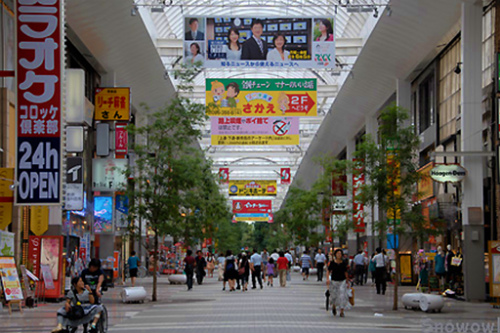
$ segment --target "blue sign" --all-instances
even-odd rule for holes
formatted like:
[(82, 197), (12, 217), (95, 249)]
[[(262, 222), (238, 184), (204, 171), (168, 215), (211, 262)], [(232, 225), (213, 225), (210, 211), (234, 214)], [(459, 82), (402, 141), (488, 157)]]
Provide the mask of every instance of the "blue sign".
[(387, 249), (394, 249), (397, 247), (399, 247), (399, 238), (397, 235), (391, 234), (387, 234)]
[(116, 195), (116, 204), (115, 209), (120, 212), (126, 215), (128, 215), (128, 197), (125, 195)]
[(269, 214), (263, 213), (238, 213), (234, 216), (241, 218), (259, 217), (269, 217)]

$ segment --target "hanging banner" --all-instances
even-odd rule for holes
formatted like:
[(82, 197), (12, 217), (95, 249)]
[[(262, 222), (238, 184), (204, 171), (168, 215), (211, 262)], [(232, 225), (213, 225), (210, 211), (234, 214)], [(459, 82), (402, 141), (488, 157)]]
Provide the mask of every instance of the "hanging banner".
[(128, 133), (126, 129), (127, 124), (125, 123), (117, 123), (115, 127), (115, 153), (119, 155), (124, 155), (128, 153)]
[(130, 88), (95, 88), (95, 120), (127, 121), (130, 119)]
[(14, 168), (0, 168), (0, 230), (6, 229), (12, 221), (12, 213), (14, 197), (14, 191), (12, 187), (14, 183)]
[(13, 257), (0, 257), (0, 268), (1, 280), (4, 292), (5, 301), (20, 300), (24, 299), (22, 290), (16, 266), (15, 261)]
[(67, 159), (65, 193), (64, 209), (69, 210), (80, 211), (84, 209), (84, 203), (83, 174), (83, 158), (79, 157), (69, 157)]
[(36, 1), (16, 0), (17, 39), (17, 68), (16, 72), (17, 100), (17, 149), (16, 178), (18, 182), (17, 190), (16, 203), (20, 205), (32, 205), (59, 204), (61, 200), (61, 112), (62, 107), (61, 96), (61, 85), (63, 81), (62, 70), (62, 53), (64, 49), (64, 41), (62, 37), (61, 0), (43, 1), (43, 6)]
[(361, 233), (365, 232), (364, 211), (364, 205), (359, 196), (360, 195), (365, 182), (365, 178), (363, 170), (363, 167), (361, 163), (356, 163), (354, 167), (353, 178), (352, 177), (353, 189), (352, 191), (353, 195), (353, 212), (354, 232), (358, 232)]
[(269, 222), (269, 214), (255, 213), (237, 213), (239, 214), (235, 214), (235, 221), (240, 222), (246, 221), (261, 222)]
[(47, 265), (41, 264), (40, 266), (41, 272), (43, 279), (45, 287), (45, 289), (50, 290), (54, 290), (55, 288), (55, 286), (53, 276), (50, 267)]
[(45, 206), (31, 206), (30, 209), (30, 230), (37, 236), (41, 236), (48, 230), (49, 220), (49, 207)]
[(5, 256), (5, 257), (9, 257), (14, 256), (14, 233), (9, 232), (0, 230), (0, 257)]
[(206, 79), (206, 115), (211, 116), (235, 116), (258, 117), (274, 117), (278, 116), (295, 117), (312, 117), (317, 116), (317, 83), (316, 79), (305, 79), (298, 78), (294, 79)]
[(40, 261), (41, 245), (41, 237), (35, 236), (29, 236), (28, 247), (28, 267), (31, 267), (34, 275), (38, 277), (40, 277), (39, 265)]
[(275, 196), (277, 195), (277, 180), (230, 180), (229, 183), (229, 196)]
[(424, 200), (434, 196), (433, 186), (433, 182), (430, 176), (430, 173), (433, 168), (434, 164), (432, 161), (416, 171), (421, 174), (421, 178), (419, 180), (417, 185), (418, 193), (418, 200)]
[(281, 184), (285, 184), (287, 185), (291, 184), (291, 168), (281, 168), (280, 172)]
[(229, 180), (229, 168), (219, 168), (219, 180), (221, 184), (228, 184)]
[(293, 68), (335, 68), (335, 23), (334, 18), (288, 18), (284, 17), (278, 18), (214, 17), (185, 17), (184, 32), (184, 61), (187, 66), (198, 66), (208, 68), (225, 68), (229, 67), (248, 68), (261, 68), (281, 70)]
[(233, 213), (272, 213), (272, 200), (233, 200)]
[(299, 118), (280, 117), (211, 117), (211, 145), (298, 145), (300, 140), (299, 131)]

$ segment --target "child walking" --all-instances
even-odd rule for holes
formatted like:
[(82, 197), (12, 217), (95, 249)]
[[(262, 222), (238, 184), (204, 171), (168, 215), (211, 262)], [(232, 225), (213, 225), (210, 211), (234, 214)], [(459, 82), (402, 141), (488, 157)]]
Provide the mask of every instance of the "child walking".
[(275, 267), (274, 263), (274, 260), (271, 256), (266, 266), (267, 269), (268, 283), (272, 288), (273, 286), (273, 280)]

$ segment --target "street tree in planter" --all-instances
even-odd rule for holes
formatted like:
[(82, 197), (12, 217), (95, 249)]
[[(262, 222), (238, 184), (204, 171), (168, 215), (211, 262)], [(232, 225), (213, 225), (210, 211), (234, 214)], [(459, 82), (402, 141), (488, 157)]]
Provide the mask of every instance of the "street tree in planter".
[[(202, 152), (195, 141), (201, 137), (200, 129), (206, 119), (204, 105), (192, 102), (188, 99), (177, 96), (171, 100), (169, 104), (154, 113), (144, 104), (144, 111), (148, 116), (148, 121), (146, 125), (138, 127), (131, 124), (128, 129), (130, 135), (143, 138), (145, 140), (136, 140), (132, 148), (135, 155), (135, 165), (127, 168), (125, 176), (134, 178), (133, 186), (127, 187), (127, 193), (130, 199), (129, 212), (135, 219), (140, 218), (147, 223), (148, 227), (154, 235), (154, 273), (158, 268), (158, 262), (159, 236), (164, 235), (176, 235), (185, 221), (181, 211), (203, 204), (192, 199), (192, 192), (198, 190), (205, 180), (204, 174), (207, 163)], [(153, 284), (152, 301), (157, 301), (157, 275), (153, 273)], [(189, 71), (179, 75), (190, 75)], [(185, 207), (188, 202), (190, 207)]]
[[(409, 112), (405, 109), (392, 104), (382, 111), (379, 118), (380, 122), (378, 144), (371, 136), (366, 136), (363, 142), (358, 145), (355, 154), (356, 158), (362, 163), (364, 175), (367, 180), (361, 189), (361, 193), (358, 199), (371, 205), (376, 203), (381, 211), (386, 212), (387, 218), (377, 222), (379, 231), (392, 230), (394, 240), (403, 234), (410, 235), (416, 230), (420, 230), (424, 227), (425, 223), (421, 213), (412, 207), (417, 193), (417, 184), (422, 175), (418, 173), (418, 151), (420, 143), (419, 137), (416, 133), (414, 127), (408, 124)], [(400, 280), (399, 249), (399, 243), (394, 241), (394, 249), (396, 256), (396, 270), (393, 305), (393, 310), (398, 310), (398, 284)]]

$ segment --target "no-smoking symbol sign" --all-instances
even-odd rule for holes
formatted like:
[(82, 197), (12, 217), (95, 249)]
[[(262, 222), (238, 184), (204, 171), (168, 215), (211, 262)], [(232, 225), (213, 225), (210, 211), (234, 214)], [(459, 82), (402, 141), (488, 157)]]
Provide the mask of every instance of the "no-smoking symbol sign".
[(291, 126), (291, 124), (290, 122), (286, 122), (282, 120), (275, 120), (277, 121), (273, 122), (273, 132), (278, 136), (283, 136), (287, 134)]

